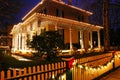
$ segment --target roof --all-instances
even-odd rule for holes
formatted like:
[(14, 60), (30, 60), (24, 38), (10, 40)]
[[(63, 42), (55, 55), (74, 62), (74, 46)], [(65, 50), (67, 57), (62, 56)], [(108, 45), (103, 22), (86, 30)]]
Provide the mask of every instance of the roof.
[(89, 15), (92, 15), (93, 13), (85, 10), (71, 5), (65, 4), (65, 3), (61, 1), (51, 0), (43, 0), (40, 2), (31, 10), (21, 19), (24, 20), (27, 18), (29, 17), (27, 16), (29, 16), (37, 11), (38, 8), (41, 8), (41, 6), (47, 3), (48, 1), (48, 3), (51, 2), (62, 5), (63, 6), (69, 7), (69, 8), (77, 10), (81, 12), (83, 12)]

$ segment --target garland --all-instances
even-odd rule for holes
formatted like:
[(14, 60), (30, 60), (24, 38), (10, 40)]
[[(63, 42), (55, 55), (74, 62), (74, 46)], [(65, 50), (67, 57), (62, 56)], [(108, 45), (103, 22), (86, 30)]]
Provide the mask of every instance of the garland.
[(75, 66), (82, 69), (89, 70), (99, 70), (105, 68), (107, 68), (108, 65), (114, 63), (115, 58), (114, 57), (116, 56), (116, 57), (120, 59), (120, 54), (115, 54), (115, 56), (113, 57), (109, 60), (111, 61), (109, 61), (105, 64), (96, 66), (95, 67), (91, 66), (88, 66), (84, 64), (78, 64), (76, 60), (73, 62), (73, 66)]

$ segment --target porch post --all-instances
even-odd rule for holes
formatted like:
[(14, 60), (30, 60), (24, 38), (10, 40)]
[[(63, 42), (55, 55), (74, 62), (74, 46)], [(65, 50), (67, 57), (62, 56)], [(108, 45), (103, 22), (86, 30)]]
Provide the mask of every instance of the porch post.
[(22, 50), (24, 50), (24, 42), (25, 44), (24, 39), (24, 33), (22, 33)]
[(101, 45), (100, 40), (100, 31), (97, 31), (98, 35), (98, 48), (102, 47), (101, 46), (100, 43)]
[(92, 32), (90, 32), (90, 47), (93, 48), (92, 37)]
[(15, 47), (15, 35), (13, 35), (12, 42), (12, 49), (16, 48)]
[(27, 47), (27, 33), (25, 33), (24, 38), (24, 48), (26, 51)]
[(55, 26), (55, 31), (57, 31), (58, 30), (57, 23), (56, 21)]
[(85, 48), (84, 47), (83, 40), (83, 31), (80, 31), (80, 41), (81, 49)]
[(18, 40), (19, 38), (18, 42), (19, 40), (18, 45), (19, 43), (18, 47), (19, 45), (18, 49), (20, 50), (21, 44), (20, 46), (21, 42), (21, 35), (19, 33)]
[(73, 49), (72, 44), (72, 30), (70, 26), (69, 30), (70, 34), (70, 50), (72, 50)]
[(14, 42), (14, 48), (17, 49), (18, 48), (17, 44), (18, 46), (18, 41), (17, 43), (18, 39), (18, 35), (15, 35)]

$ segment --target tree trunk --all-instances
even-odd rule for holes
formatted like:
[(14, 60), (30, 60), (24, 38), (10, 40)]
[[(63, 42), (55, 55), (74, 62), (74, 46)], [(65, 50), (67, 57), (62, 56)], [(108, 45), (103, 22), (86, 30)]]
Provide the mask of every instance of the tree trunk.
[(109, 40), (109, 26), (108, 28), (109, 24), (108, 21), (108, 17), (109, 13), (108, 15), (109, 11), (109, 0), (104, 0), (103, 5), (103, 19), (104, 33), (104, 50), (107, 51), (109, 50), (109, 45), (110, 47)]

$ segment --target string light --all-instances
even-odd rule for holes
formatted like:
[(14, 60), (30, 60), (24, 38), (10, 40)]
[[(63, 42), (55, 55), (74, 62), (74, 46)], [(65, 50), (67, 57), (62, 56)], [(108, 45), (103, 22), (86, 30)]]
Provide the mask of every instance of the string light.
[(95, 67), (91, 66), (87, 66), (86, 64), (80, 65), (82, 64), (76, 66), (80, 67), (79, 68), (87, 70), (94, 70), (94, 71), (96, 70), (100, 70), (104, 68), (107, 68), (107, 66), (114, 62), (114, 58), (111, 58), (111, 60), (105, 64), (104, 65), (100, 65)]
[[(113, 63), (114, 63), (115, 58), (113, 57), (114, 58), (110, 58), (112, 59), (106, 63), (107, 64), (96, 66), (97, 67), (89, 66), (85, 65), (87, 64), (84, 64), (80, 65), (82, 64), (76, 66), (80, 67), (79, 68), (87, 70), (89, 69), (90, 70), (99, 70), (104, 68), (108, 68), (106, 67), (108, 66)], [(115, 57), (117, 57), (120, 59), (120, 54), (116, 54)], [(77, 62), (76, 63), (77, 65)]]

